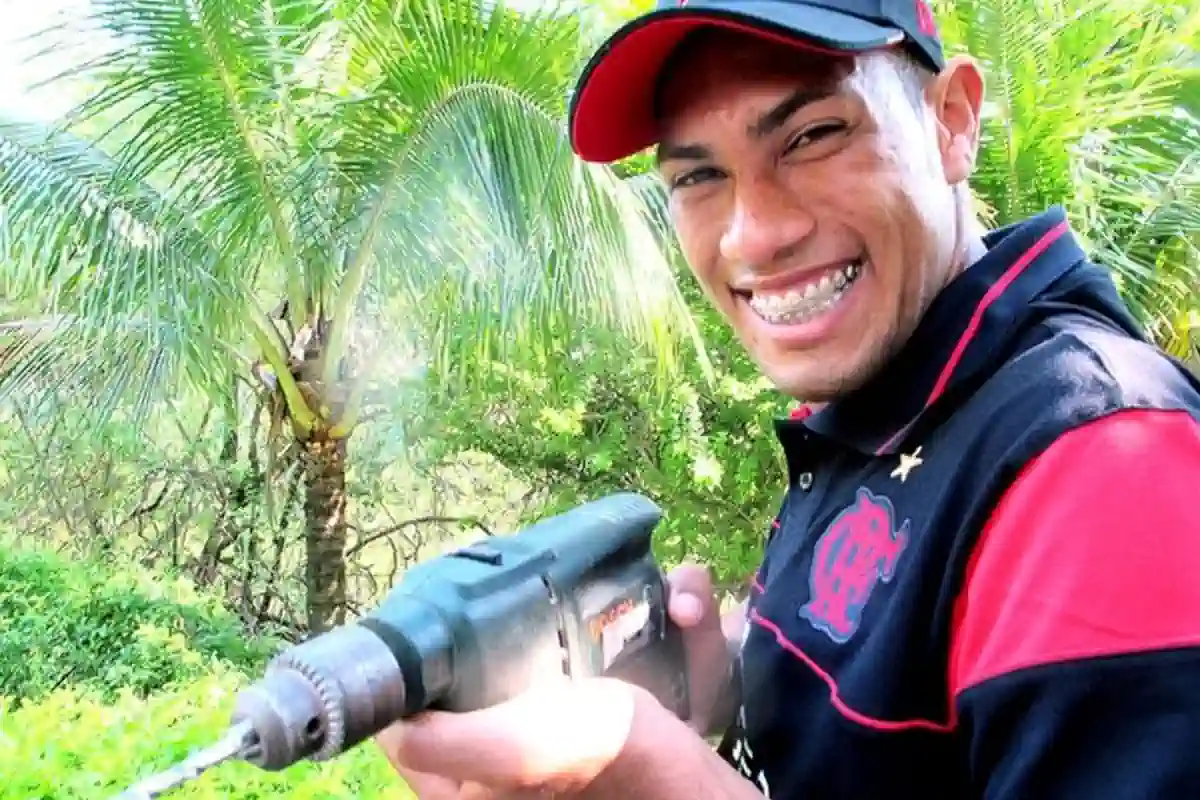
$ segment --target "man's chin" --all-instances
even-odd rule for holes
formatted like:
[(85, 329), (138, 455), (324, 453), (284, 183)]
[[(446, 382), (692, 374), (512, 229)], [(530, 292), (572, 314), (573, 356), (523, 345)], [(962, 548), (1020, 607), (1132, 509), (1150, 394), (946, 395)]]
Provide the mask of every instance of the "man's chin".
[(861, 369), (858, 363), (844, 357), (814, 360), (803, 365), (781, 364), (762, 365), (763, 372), (780, 392), (808, 405), (832, 403), (863, 386), (870, 376), (868, 370)]

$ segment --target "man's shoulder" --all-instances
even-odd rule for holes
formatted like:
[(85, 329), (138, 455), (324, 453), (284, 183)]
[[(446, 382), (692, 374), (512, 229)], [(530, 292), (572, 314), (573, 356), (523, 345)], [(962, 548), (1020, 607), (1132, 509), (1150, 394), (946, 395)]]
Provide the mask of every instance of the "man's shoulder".
[(1025, 427), (1048, 427), (1047, 433), (1060, 433), (1116, 412), (1136, 409), (1186, 411), (1200, 418), (1200, 381), (1176, 360), (1151, 343), (1117, 327), (1081, 314), (1062, 314), (1046, 318), (1024, 336), (1020, 344), (966, 404), (1002, 428)]
[(1060, 380), (1067, 379), (1080, 370), (1114, 395), (1114, 401), (1128, 407), (1175, 408), (1182, 406), (1195, 407), (1200, 400), (1200, 381), (1179, 362), (1145, 339), (1079, 315), (1064, 315), (1047, 321), (1046, 326), (1050, 331), (1045, 355)]
[(1096, 432), (1097, 423), (1125, 419), (1131, 414), (1141, 417), (1156, 416), (1153, 412), (1181, 412), (1200, 425), (1200, 382), (1182, 366), (1153, 345), (1114, 326), (1079, 315), (1060, 314), (1045, 319), (1020, 336), (1020, 344), (1004, 356), (999, 366), (964, 393), (953, 406), (930, 421), (934, 428), (925, 434), (923, 456), (930, 459), (941, 450), (949, 460), (946, 473), (955, 483), (961, 495), (975, 495), (983, 507), (996, 500), (1016, 477), (1069, 433), (1087, 428), (1089, 437)]

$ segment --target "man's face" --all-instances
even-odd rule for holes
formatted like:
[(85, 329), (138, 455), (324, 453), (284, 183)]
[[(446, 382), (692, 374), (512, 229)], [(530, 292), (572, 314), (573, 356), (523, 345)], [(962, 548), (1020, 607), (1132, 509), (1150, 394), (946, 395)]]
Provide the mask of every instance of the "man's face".
[(974, 161), (981, 87), (973, 63), (955, 61), (927, 91), (924, 109), (906, 94), (897, 73), (883, 59), (837, 60), (745, 38), (719, 35), (695, 46), (677, 62), (660, 98), (665, 132), (659, 150), (660, 170), (669, 190), (672, 218), (685, 256), (704, 289), (766, 375), (786, 393), (811, 402), (829, 401), (861, 385), (907, 338), (932, 299), (962, 265), (967, 232), (954, 185), (966, 180)]

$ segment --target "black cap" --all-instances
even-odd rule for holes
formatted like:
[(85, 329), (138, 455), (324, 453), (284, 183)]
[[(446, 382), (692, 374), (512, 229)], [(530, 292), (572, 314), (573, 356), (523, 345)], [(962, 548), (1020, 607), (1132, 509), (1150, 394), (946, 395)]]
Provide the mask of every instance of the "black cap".
[(935, 73), (944, 68), (944, 54), (932, 12), (923, 0), (661, 0), (656, 9), (623, 25), (609, 37), (586, 66), (571, 101), (569, 127), (571, 145), (578, 156), (589, 162), (610, 162), (632, 155), (657, 143), (653, 97), (663, 66), (686, 35), (700, 28), (715, 27), (741, 32), (817, 52), (843, 55), (901, 47)]

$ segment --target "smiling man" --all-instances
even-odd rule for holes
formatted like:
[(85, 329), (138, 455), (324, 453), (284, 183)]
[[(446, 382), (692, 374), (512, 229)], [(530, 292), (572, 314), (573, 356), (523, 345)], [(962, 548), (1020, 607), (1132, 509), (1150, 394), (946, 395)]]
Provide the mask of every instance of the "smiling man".
[[(582, 159), (606, 163), (654, 147), (678, 238), (694, 275), (767, 377), (804, 406), (776, 427), (789, 471), (785, 499), (769, 530), (750, 600), (725, 620), (718, 619), (705, 571), (689, 566), (674, 572), (672, 616), (687, 629), (696, 716), (687, 727), (637, 689), (602, 680), (550, 687), (474, 715), (433, 714), (380, 737), (388, 756), (424, 798), (564, 795), (601, 798), (954, 798), (1143, 800), (1196, 796), (1200, 782), (1200, 509), (1200, 385), (1144, 339), (1103, 269), (1089, 262), (1059, 207), (999, 230), (985, 231), (974, 218), (968, 188), (979, 145), (984, 78), (971, 58), (944, 58), (933, 17), (921, 0), (696, 0), (667, 5), (618, 30), (589, 63), (572, 104), (571, 141)], [(724, 737), (716, 753), (700, 737), (714, 732)]]

